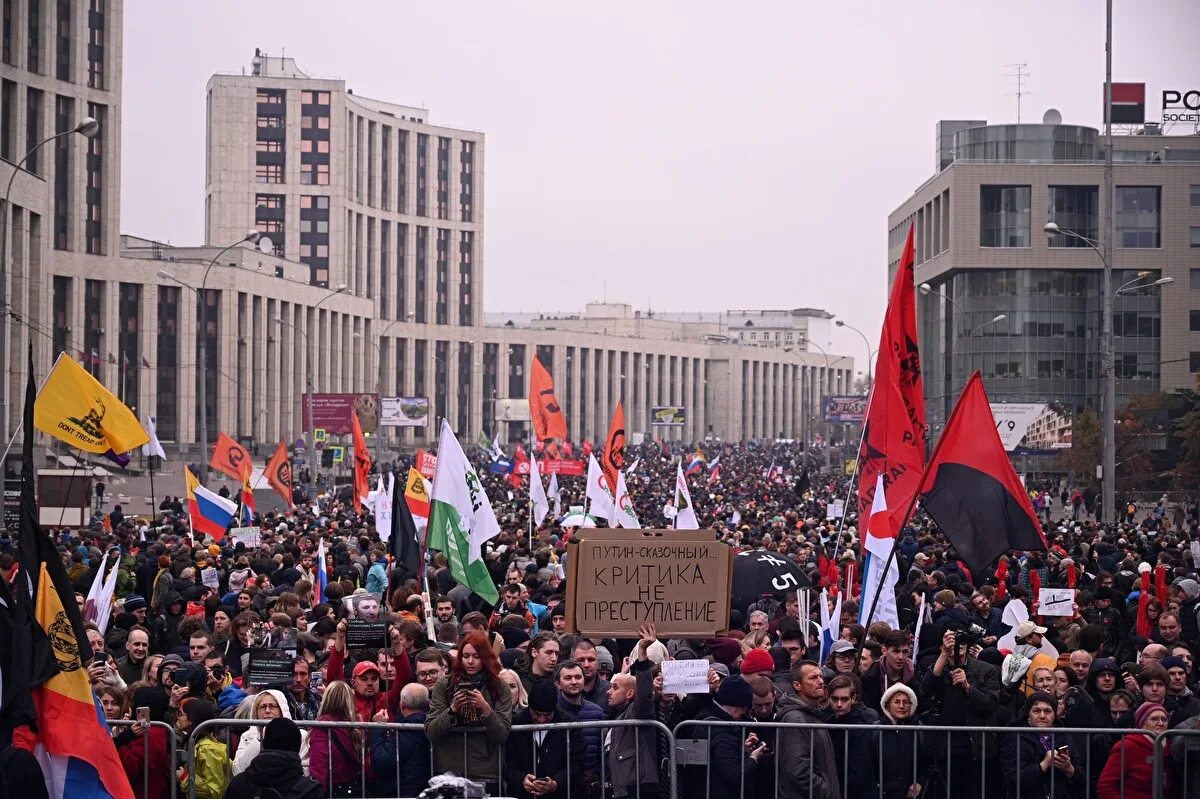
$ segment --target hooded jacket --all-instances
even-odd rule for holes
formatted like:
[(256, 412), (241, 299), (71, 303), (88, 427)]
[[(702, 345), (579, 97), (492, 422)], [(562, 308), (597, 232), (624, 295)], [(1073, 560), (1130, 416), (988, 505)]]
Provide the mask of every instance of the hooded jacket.
[[(279, 791), (281, 795), (287, 796), (290, 791), (304, 776), (304, 768), (299, 755), (293, 752), (280, 750), (262, 750), (244, 772), (234, 777), (225, 792), (224, 799), (259, 799), (263, 790), (269, 787)], [(312, 795), (324, 797), (324, 792), (318, 783), (310, 780)]]
[[(777, 741), (777, 757), (779, 772), (777, 795), (783, 799), (800, 799), (810, 796), (814, 799), (839, 799), (841, 792), (833, 746), (828, 731), (819, 729), (780, 729)], [(807, 705), (795, 693), (787, 693), (779, 701), (776, 720), (788, 723), (823, 724), (819, 709)]]
[[(875, 739), (869, 730), (828, 730), (833, 747), (839, 780), (844, 785), (848, 796), (868, 796), (875, 785), (875, 771), (871, 768)], [(879, 722), (879, 714), (859, 702), (845, 716), (836, 717), (830, 712), (826, 718), (829, 723), (847, 725), (871, 725)]]
[[(233, 760), (232, 773), (236, 776), (247, 770), (261, 750), (261, 737), (262, 727), (253, 726), (246, 729), (242, 734)], [(291, 718), (289, 706), (282, 692), (275, 689), (267, 689), (251, 697), (251, 719), (256, 716), (259, 697), (266, 695), (272, 695), (280, 707), (282, 715), (287, 718)], [(308, 763), (309, 740), (307, 731), (301, 729), (301, 742), (300, 759), (303, 764)], [(307, 765), (305, 765), (305, 773), (307, 773)]]

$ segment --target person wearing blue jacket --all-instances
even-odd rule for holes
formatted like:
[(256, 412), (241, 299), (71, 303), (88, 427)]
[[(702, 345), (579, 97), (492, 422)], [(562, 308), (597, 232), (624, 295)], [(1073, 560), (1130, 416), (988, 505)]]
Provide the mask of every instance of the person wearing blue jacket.
[[(557, 706), (562, 715), (571, 721), (581, 722), (606, 720), (605, 712), (599, 705), (583, 698), (584, 678), (582, 665), (573, 660), (565, 660), (557, 665), (555, 673), (556, 686), (559, 692)], [(586, 791), (590, 786), (599, 786), (603, 730), (599, 727), (583, 728), (582, 734), (585, 744), (585, 751), (583, 761), (583, 779)]]
[(399, 708), (400, 718), (394, 719), (395, 723), (421, 725), (413, 729), (388, 730), (374, 729), (370, 737), (371, 766), (374, 775), (372, 796), (416, 796), (427, 788), (431, 773), (430, 743), (423, 729), (429, 705), (429, 691), (419, 683), (410, 683), (401, 690)]
[(375, 559), (366, 576), (365, 589), (367, 593), (373, 593), (379, 595), (385, 595), (388, 583), (387, 568), (387, 552), (379, 549), (375, 554)]

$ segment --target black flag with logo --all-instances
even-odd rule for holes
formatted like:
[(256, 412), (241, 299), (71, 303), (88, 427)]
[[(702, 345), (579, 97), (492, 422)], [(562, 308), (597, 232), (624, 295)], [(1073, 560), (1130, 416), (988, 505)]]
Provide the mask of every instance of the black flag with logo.
[(392, 507), (391, 530), (389, 545), (395, 560), (395, 568), (401, 581), (421, 577), (422, 541), (405, 497), (405, 483), (397, 475), (392, 475)]

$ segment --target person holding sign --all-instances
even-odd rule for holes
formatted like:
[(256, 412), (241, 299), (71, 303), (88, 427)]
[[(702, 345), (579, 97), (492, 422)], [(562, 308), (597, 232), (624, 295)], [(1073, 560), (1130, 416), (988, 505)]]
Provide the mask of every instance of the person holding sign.
[[(619, 726), (611, 729), (610, 768), (614, 799), (635, 796), (640, 798), (660, 796), (660, 791), (657, 766), (657, 733), (650, 729), (632, 726)], [(639, 628), (640, 639), (635, 649), (635, 658), (627, 671), (614, 675), (611, 682), (608, 705), (611, 717), (618, 720), (650, 719), (654, 716), (653, 694), (653, 678), (654, 662), (649, 659), (646, 651), (657, 642), (655, 625), (647, 624)]]

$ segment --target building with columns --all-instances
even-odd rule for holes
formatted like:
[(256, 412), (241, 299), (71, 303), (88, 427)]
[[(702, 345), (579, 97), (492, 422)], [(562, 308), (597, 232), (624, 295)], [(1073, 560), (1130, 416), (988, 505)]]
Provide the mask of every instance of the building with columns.
[[(529, 366), (535, 353), (552, 373), (575, 440), (603, 438), (615, 402), (624, 399), (628, 430), (673, 440), (815, 437), (823, 395), (850, 393), (854, 371), (852, 358), (794, 347), (751, 347), (685, 318), (634, 323), (638, 314), (621, 305), (588, 312), (629, 317), (619, 325), (487, 324), (482, 312), (484, 136), (477, 132), (433, 125), (428, 111), (355, 96), (344, 81), (309, 77), (293, 61), (257, 53), (245, 74), (215, 74), (208, 84), (204, 246), (183, 247), (120, 234), (121, 0), (92, 0), (86, 13), (78, 3), (12, 0), (4, 31), (0, 180), (6, 181), (32, 143), (73, 127), (85, 113), (100, 121), (100, 135), (58, 137), (14, 175), (8, 256), (5, 410), (10, 432), (20, 420), (27, 340), (34, 343), (36, 370), (42, 378), (60, 351), (73, 356), (142, 415), (155, 415), (160, 438), (169, 451), (194, 456), (201, 438), (200, 377), (207, 379), (209, 439), (220, 431), (266, 447), (304, 435), (300, 401), (304, 390), (426, 397), (466, 441), (483, 431), (511, 440), (527, 435), (527, 423), (496, 421), (507, 400), (527, 398)], [(385, 454), (431, 443), (437, 427), (383, 429), (377, 444)], [(685, 405), (686, 425), (651, 429), (648, 414), (654, 405)], [(262, 235), (261, 247), (242, 241), (250, 230)], [(198, 369), (203, 338), (209, 368)]]

